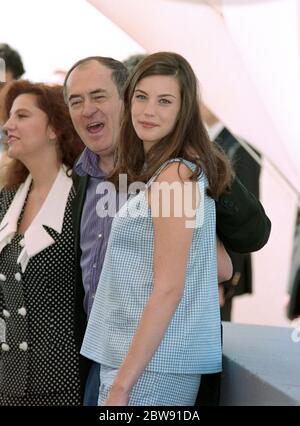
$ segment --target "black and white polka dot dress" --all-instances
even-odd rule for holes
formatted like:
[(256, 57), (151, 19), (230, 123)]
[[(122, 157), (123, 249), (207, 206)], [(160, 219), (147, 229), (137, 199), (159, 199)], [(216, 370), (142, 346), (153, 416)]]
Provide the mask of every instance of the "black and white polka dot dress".
[[(5, 324), (5, 330), (0, 333), (0, 405), (80, 405), (79, 355), (74, 336), (75, 277), (74, 264), (74, 239), (72, 229), (71, 202), (75, 193), (72, 188), (66, 206), (63, 227), (61, 234), (47, 227), (47, 231), (56, 242), (31, 258), (23, 274), (17, 260), (22, 249), (22, 235), (16, 235), (0, 254), (0, 322)], [(0, 197), (1, 208), (0, 219), (1, 221), (12, 200), (12, 194), (8, 192), (1, 192)]]

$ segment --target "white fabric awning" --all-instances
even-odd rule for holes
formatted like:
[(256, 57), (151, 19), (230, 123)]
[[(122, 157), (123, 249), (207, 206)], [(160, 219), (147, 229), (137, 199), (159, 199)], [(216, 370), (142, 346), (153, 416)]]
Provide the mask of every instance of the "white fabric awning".
[(124, 30), (150, 53), (160, 50), (176, 51), (186, 57), (192, 65), (198, 76), (204, 101), (234, 133), (250, 142), (272, 162), (296, 190), (300, 193), (300, 128), (299, 124), (300, 112), (299, 23), (299, 2), (295, 0), (206, 0), (87, 0)]

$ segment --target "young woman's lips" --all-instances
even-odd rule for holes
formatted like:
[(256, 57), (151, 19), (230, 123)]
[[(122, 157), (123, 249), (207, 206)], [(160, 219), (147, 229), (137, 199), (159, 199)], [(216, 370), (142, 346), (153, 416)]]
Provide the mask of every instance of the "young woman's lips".
[(145, 128), (153, 128), (159, 126), (155, 123), (150, 122), (146, 122), (142, 121), (144, 122), (140, 122), (141, 126)]

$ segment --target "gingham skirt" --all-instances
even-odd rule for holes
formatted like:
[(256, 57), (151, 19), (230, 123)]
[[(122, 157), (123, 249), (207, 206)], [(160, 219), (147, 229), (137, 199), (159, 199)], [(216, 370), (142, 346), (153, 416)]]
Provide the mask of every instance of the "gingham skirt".
[[(201, 374), (178, 374), (160, 373), (149, 371), (144, 371), (130, 393), (129, 406), (193, 406), (195, 403), (200, 384), (201, 378)], [(108, 395), (115, 377), (119, 369), (109, 367), (101, 364), (100, 371), (100, 384), (98, 406), (102, 406)]]

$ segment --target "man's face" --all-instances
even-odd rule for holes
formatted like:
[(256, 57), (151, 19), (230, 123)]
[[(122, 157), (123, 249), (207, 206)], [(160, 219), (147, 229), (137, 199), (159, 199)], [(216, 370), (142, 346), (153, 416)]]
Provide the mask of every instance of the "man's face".
[(75, 129), (85, 145), (92, 151), (99, 156), (108, 156), (113, 154), (119, 131), (121, 114), (123, 103), (119, 96), (117, 88), (111, 77), (112, 70), (96, 61), (92, 60), (79, 66), (72, 71), (67, 81), (66, 85), (68, 105), (71, 118)]

